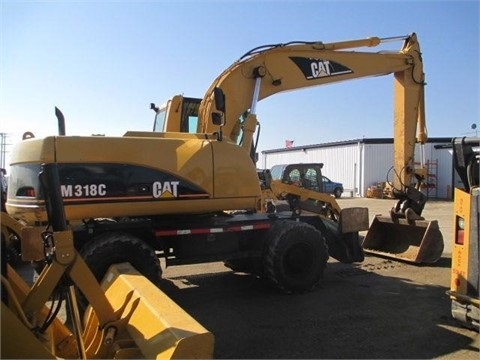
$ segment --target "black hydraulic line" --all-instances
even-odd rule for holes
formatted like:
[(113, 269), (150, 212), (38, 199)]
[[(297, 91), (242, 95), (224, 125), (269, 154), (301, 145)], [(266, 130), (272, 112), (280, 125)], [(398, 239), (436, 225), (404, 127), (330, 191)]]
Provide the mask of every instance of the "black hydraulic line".
[(48, 218), (54, 232), (55, 231), (63, 231), (67, 230), (67, 226), (66, 217), (63, 205), (63, 197), (62, 199), (58, 168), (58, 164), (54, 163), (42, 164), (42, 170), (39, 175), (40, 182), (43, 190)]

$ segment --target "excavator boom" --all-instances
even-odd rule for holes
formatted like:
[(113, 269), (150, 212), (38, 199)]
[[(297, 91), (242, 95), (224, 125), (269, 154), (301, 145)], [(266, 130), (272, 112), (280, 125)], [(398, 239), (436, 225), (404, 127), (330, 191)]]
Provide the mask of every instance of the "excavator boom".
[[(416, 140), (423, 144), (426, 140), (426, 130), (424, 111), (424, 81), (423, 66), (419, 44), (415, 33), (405, 37), (382, 39), (378, 37), (334, 43), (311, 42), (279, 44), (255, 49), (245, 54), (215, 79), (204, 96), (199, 111), (198, 132), (212, 133), (218, 129), (212, 121), (212, 113), (216, 112), (214, 97), (214, 88), (220, 88), (225, 95), (225, 116), (222, 134), (237, 142), (239, 126), (243, 128), (242, 146), (249, 153), (257, 123), (256, 116), (256, 105), (258, 101), (280, 92), (374, 76), (394, 74), (394, 94), (395, 104), (394, 115), (395, 167), (398, 177), (394, 180), (396, 189), (402, 189), (402, 184), (407, 187), (411, 182), (411, 176), (418, 171), (414, 169), (413, 157)], [(379, 46), (383, 41), (390, 41), (404, 39), (403, 47), (397, 52), (372, 52), (344, 51), (348, 49)], [(248, 111), (249, 116), (239, 125), (241, 115)]]
[[(413, 208), (416, 214), (420, 217), (425, 201), (417, 191), (426, 175), (425, 160), (421, 159), (419, 168), (415, 167), (414, 157), (416, 143), (423, 145), (427, 140), (424, 101), (424, 88), (425, 84), (420, 46), (416, 34), (405, 36), (381, 39), (377, 37), (331, 43), (315, 42), (294, 42), (257, 47), (249, 51), (220, 74), (211, 84), (200, 103), (199, 99), (175, 97), (169, 101), (166, 113), (161, 115), (165, 123), (163, 127), (155, 126), (156, 131), (180, 132), (193, 131), (188, 125), (188, 119), (195, 117), (197, 122), (197, 133), (214, 133), (219, 131), (218, 122), (213, 120), (220, 112), (223, 117), (221, 131), (222, 137), (237, 143), (249, 154), (253, 157), (256, 153), (251, 149), (256, 147), (254, 135), (259, 124), (256, 115), (257, 102), (277, 93), (373, 76), (394, 75), (394, 167), (393, 187), (398, 198), (402, 199), (402, 206), (398, 206), (397, 215), (404, 217), (405, 208)], [(399, 51), (369, 52), (355, 50), (362, 47), (375, 47), (385, 42), (395, 41), (404, 40), (403, 47)], [(224, 102), (223, 109), (217, 109), (215, 92), (224, 94)]]

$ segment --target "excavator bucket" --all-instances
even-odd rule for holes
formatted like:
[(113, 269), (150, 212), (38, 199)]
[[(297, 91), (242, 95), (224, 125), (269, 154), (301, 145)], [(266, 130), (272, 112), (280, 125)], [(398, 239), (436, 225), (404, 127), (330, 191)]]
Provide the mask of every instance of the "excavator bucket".
[(434, 263), (441, 257), (444, 247), (443, 237), (439, 229), (438, 221), (415, 220), (409, 221), (403, 218), (393, 220), (389, 217), (378, 215), (374, 218), (365, 238), (362, 245), (364, 252), (372, 254), (418, 264), (425, 263)]

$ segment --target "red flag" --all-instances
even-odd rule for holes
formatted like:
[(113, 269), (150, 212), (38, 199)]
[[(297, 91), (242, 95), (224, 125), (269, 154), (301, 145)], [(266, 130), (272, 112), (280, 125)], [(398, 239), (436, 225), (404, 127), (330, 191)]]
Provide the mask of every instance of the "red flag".
[(294, 147), (293, 146), (294, 140), (285, 140), (285, 147), (288, 148)]

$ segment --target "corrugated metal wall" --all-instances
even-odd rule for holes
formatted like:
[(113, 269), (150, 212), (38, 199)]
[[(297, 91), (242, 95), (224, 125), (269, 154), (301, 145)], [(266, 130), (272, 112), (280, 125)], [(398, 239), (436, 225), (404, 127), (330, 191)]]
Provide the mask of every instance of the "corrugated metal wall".
[(428, 196), (434, 198), (453, 199), (453, 175), (454, 171), (453, 166), (453, 160), (452, 149), (440, 148), (436, 149), (433, 144), (426, 144), (426, 157), (428, 162), (429, 174), (431, 175), (428, 180), (433, 183), (435, 181), (436, 188), (429, 191)]
[(376, 185), (381, 182), (393, 181), (394, 175), (393, 169), (391, 170), (393, 163), (393, 144), (364, 144), (364, 160), (363, 181), (361, 185), (361, 196), (366, 196), (367, 189), (371, 186)]
[[(392, 168), (393, 162), (393, 143), (372, 143), (361, 141), (337, 145), (328, 146), (322, 145), (318, 147), (312, 146), (303, 148), (286, 149), (282, 151), (264, 152), (262, 160), (263, 168), (269, 168), (277, 164), (319, 162), (324, 162), (323, 174), (334, 181), (343, 182), (345, 190), (344, 196), (366, 196), (368, 187), (387, 181), (393, 181), (395, 175)], [(452, 199), (452, 152), (446, 148), (436, 149), (434, 143), (426, 143), (425, 148), (425, 159), (429, 165), (429, 177), (428, 182), (435, 186), (423, 191), (431, 198)], [(415, 152), (415, 161), (420, 163), (421, 155), (420, 147), (417, 145)]]

